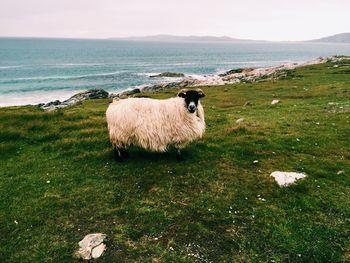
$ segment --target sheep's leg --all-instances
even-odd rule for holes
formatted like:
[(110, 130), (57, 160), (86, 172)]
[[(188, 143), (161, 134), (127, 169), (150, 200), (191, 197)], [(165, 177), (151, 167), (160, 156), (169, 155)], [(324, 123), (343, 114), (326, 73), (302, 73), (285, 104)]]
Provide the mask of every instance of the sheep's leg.
[(116, 161), (121, 162), (123, 161), (123, 157), (122, 150), (120, 148), (114, 147), (114, 156), (116, 160)]
[(180, 149), (178, 147), (176, 150), (176, 158), (179, 162), (180, 161), (184, 160)]
[(123, 158), (128, 158), (129, 156), (128, 152), (124, 149), (120, 149), (121, 154)]

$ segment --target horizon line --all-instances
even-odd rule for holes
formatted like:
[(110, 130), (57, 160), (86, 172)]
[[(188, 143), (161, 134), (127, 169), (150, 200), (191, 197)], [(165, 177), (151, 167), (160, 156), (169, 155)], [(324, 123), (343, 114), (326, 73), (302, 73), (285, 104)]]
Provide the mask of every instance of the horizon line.
[[(57, 36), (12, 36), (0, 35), (0, 38), (21, 38), (44, 39), (59, 39), (82, 40), (124, 40), (139, 41), (137, 40), (132, 40), (132, 38), (149, 38), (162, 36), (169, 37), (180, 37), (187, 38), (194, 37), (203, 38), (207, 37), (212, 38), (218, 38), (217, 42), (226, 42), (219, 39), (224, 38), (228, 38), (227, 43), (236, 41), (249, 42), (309, 42), (321, 39), (335, 36), (341, 34), (350, 34), (350, 32), (344, 32), (342, 33), (338, 33), (314, 39), (300, 40), (272, 40), (256, 39), (238, 38), (225, 35), (218, 36), (212, 35), (175, 35), (163, 33), (148, 35), (137, 36), (133, 35), (129, 36), (109, 37), (71, 37), (61, 36), (63, 37)], [(152, 40), (145, 41), (150, 42), (170, 42), (172, 41)], [(216, 42), (215, 40), (213, 41), (202, 41), (205, 42)], [(193, 42), (195, 41), (190, 41)]]
[[(57, 36), (10, 36), (0, 35), (0, 38), (12, 38), (33, 39), (54, 39), (87, 40), (112, 40), (110, 41), (116, 40), (114, 41), (122, 40), (136, 41), (138, 40), (133, 40), (130, 38), (141, 38), (158, 36), (163, 35), (171, 36), (176, 37), (211, 37), (218, 38), (227, 37), (232, 39), (231, 43), (235, 41), (235, 40), (244, 42), (307, 42), (311, 40), (264, 40), (246, 39), (234, 38), (226, 36), (219, 36), (221, 37), (206, 35), (175, 35), (159, 34), (157, 35), (138, 36), (116, 37), (106, 37), (102, 38), (96, 37), (69, 37), (61, 36), (63, 37)], [(152, 41), (153, 42), (169, 42), (167, 41), (160, 41), (154, 40), (156, 41)], [(230, 43), (230, 41), (226, 41), (226, 42), (226, 43)], [(225, 41), (217, 41), (218, 42), (225, 42)], [(149, 41), (145, 41), (147, 42), (152, 42), (151, 41)], [(210, 42), (215, 42), (214, 40)]]

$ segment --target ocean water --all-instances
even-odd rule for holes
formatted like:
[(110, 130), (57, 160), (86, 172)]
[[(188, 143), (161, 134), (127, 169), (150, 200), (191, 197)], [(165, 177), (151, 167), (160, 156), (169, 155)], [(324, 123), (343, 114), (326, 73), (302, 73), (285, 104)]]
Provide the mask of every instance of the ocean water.
[(214, 74), (236, 68), (245, 67), (254, 67), (273, 66), (291, 62), (301, 62), (321, 56), (336, 55), (350, 55), (350, 44), (290, 43), (246, 43), (242, 44), (222, 43), (173, 43), (139, 42), (108, 40), (40, 39), (20, 38), (0, 38), (0, 106), (34, 104), (58, 99), (63, 100), (80, 91), (93, 88), (102, 88), (108, 91), (115, 92), (132, 87), (163, 81), (162, 79), (151, 79), (149, 75), (167, 71), (184, 73), (190, 75)]

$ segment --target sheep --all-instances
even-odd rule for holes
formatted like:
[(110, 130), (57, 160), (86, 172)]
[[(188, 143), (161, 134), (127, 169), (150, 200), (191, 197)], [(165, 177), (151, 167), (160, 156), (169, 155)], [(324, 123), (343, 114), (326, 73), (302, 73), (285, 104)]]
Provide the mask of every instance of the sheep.
[(191, 90), (183, 89), (178, 93), (176, 97), (162, 100), (158, 99), (144, 98), (130, 98), (113, 101), (109, 106), (106, 112), (106, 117), (108, 126), (110, 142), (112, 143), (116, 160), (121, 162), (127, 155), (126, 148), (131, 145), (140, 147), (148, 151), (157, 152), (166, 152), (170, 146), (174, 146), (177, 151), (177, 159), (182, 160), (181, 149), (187, 146), (187, 144), (196, 139), (201, 138), (205, 130), (205, 126), (204, 111), (199, 99), (205, 96), (201, 89)]

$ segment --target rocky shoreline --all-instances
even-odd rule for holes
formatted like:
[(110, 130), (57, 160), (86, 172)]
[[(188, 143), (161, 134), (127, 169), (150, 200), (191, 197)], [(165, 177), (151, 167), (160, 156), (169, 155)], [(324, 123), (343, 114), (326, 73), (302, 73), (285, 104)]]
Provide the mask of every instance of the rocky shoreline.
[[(205, 86), (220, 85), (231, 84), (243, 82), (255, 82), (269, 80), (279, 79), (287, 76), (289, 71), (299, 67), (320, 64), (328, 62), (336, 62), (342, 60), (347, 57), (339, 56), (332, 56), (330, 57), (320, 57), (316, 59), (301, 63), (289, 63), (274, 67), (258, 68), (249, 68), (233, 69), (222, 74), (197, 76), (197, 77), (183, 75), (180, 73), (172, 73), (166, 72), (165, 76), (183, 76), (181, 80), (173, 81), (169, 81), (157, 84), (147, 85), (122, 91), (116, 94), (108, 92), (102, 89), (94, 89), (79, 93), (62, 102), (58, 100), (43, 104), (36, 105), (47, 111), (51, 111), (73, 105), (84, 100), (121, 97), (125, 97), (144, 92), (151, 92), (173, 88), (179, 88)], [(163, 77), (163, 75), (161, 74), (156, 77)]]

